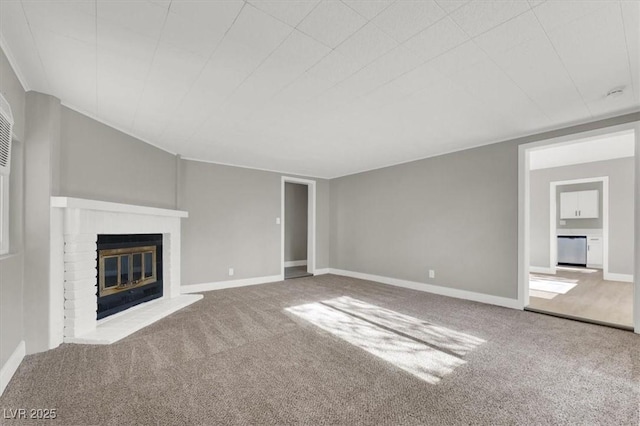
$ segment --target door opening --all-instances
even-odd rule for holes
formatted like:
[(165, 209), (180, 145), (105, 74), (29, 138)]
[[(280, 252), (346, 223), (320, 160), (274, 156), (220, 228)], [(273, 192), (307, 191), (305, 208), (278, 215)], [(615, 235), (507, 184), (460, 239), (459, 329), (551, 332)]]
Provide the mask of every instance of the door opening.
[(640, 184), (638, 178), (638, 122), (521, 145), (519, 151), (519, 298), (523, 309), (640, 332), (640, 283), (635, 262), (639, 228), (637, 195)]
[(315, 196), (315, 181), (296, 178), (282, 177), (282, 219), (281, 228), (282, 232), (281, 245), (281, 273), (283, 279), (303, 278), (314, 275), (315, 269), (315, 207), (316, 203)]

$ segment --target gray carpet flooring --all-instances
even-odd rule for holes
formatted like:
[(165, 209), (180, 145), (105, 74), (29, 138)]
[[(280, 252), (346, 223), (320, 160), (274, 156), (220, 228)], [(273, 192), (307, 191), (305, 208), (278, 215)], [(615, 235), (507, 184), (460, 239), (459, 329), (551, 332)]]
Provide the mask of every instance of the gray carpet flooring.
[[(628, 332), (531, 313), (480, 304), (349, 278), (326, 275), (277, 283), (209, 292), (204, 299), (110, 346), (63, 345), (53, 351), (27, 356), (0, 400), (0, 409), (33, 408), (56, 408), (58, 418), (47, 424), (248, 424), (368, 424), (372, 425), (449, 424), (640, 424), (640, 336)], [(431, 382), (415, 360), (430, 364), (427, 354), (439, 354), (445, 368), (447, 359), (456, 359)], [(2, 424), (12, 425), (25, 423), (1, 418)]]

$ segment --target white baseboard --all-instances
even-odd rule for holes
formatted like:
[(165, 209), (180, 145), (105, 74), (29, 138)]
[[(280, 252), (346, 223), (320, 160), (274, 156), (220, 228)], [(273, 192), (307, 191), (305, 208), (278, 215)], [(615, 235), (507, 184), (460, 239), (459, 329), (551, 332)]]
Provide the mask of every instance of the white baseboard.
[(321, 269), (316, 269), (314, 273), (315, 276), (320, 275), (330, 274), (331, 272), (330, 268), (325, 268)]
[(235, 280), (205, 283), (186, 285), (181, 286), (181, 294), (196, 293), (207, 291), (216, 290), (262, 284), (283, 281), (284, 277), (281, 275), (269, 276), (252, 278)]
[(4, 391), (8, 384), (20, 365), (25, 356), (26, 352), (26, 348), (25, 341), (21, 341), (18, 345), (5, 364), (1, 367), (0, 372), (0, 397)]
[(306, 266), (307, 264), (307, 260), (299, 260), (297, 261), (285, 261), (284, 264), (285, 267), (291, 267), (302, 266)]
[(457, 289), (433, 285), (424, 283), (374, 275), (363, 273), (343, 270), (330, 268), (330, 273), (332, 274), (345, 276), (378, 282), (382, 283), (445, 296), (474, 301), (489, 304), (516, 309), (522, 309), (521, 303), (516, 299), (512, 299)]
[(634, 280), (633, 275), (629, 274), (625, 274), (613, 273), (607, 272), (609, 273), (604, 273), (604, 277), (603, 275), (604, 280), (614, 281), (629, 282), (633, 282)]
[(551, 274), (555, 276), (556, 272), (555, 268), (543, 267), (534, 266), (530, 266), (528, 270), (532, 273), (533, 273)]

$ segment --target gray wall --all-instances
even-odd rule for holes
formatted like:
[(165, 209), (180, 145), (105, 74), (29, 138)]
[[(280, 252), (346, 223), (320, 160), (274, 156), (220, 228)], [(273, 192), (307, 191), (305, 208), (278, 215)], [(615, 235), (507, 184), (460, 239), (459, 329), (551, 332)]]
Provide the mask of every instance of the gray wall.
[[(532, 171), (530, 177), (530, 243), (531, 266), (550, 267), (549, 260), (549, 187), (551, 182), (592, 177), (609, 176), (609, 272), (623, 274), (633, 274), (633, 261), (634, 247), (633, 243), (634, 223), (634, 157), (595, 162), (577, 165), (544, 169)], [(576, 224), (575, 228), (582, 228), (582, 225)], [(566, 221), (572, 222), (577, 220)]]
[[(559, 229), (602, 229), (603, 225), (603, 187), (602, 182), (590, 182), (581, 184), (559, 185), (556, 188), (556, 227)], [(560, 219), (560, 209), (561, 207), (560, 200), (562, 192), (585, 191), (587, 190), (594, 190), (598, 191), (599, 217), (595, 218), (585, 219), (581, 218), (577, 219), (568, 219), (564, 220)], [(564, 224), (560, 223), (564, 221)]]
[[(281, 174), (256, 170), (185, 160), (180, 161), (180, 209), (189, 211), (189, 218), (182, 222), (182, 285), (223, 281), (277, 275), (281, 274), (281, 225), (276, 225), (276, 218), (281, 216)], [(328, 205), (329, 199), (329, 181), (317, 179), (317, 233), (319, 237), (329, 233)], [(326, 237), (317, 240), (317, 268), (328, 268), (328, 242)], [(232, 267), (235, 271), (234, 277), (229, 277), (227, 270)]]
[(308, 224), (307, 220), (308, 200), (308, 185), (292, 183), (285, 183), (285, 261), (294, 261), (307, 260), (307, 244)]
[(167, 208), (176, 208), (176, 157), (168, 153), (67, 108), (62, 107), (62, 142), (61, 193), (67, 196)]
[[(517, 261), (509, 261), (517, 251), (517, 146), (513, 143), (487, 146), (336, 179), (331, 181), (332, 237), (331, 255), (332, 267), (348, 270), (456, 288), (494, 295), (515, 298), (517, 294), (517, 286), (513, 285), (517, 270)], [(428, 269), (435, 269), (435, 279), (428, 279)]]
[(54, 97), (35, 92), (28, 92), (25, 113), (28, 117), (25, 138), (25, 230), (24, 304), (25, 308), (24, 322), (27, 353), (34, 353), (49, 349), (50, 339), (48, 322), (50, 299), (50, 232), (51, 226), (50, 199), (59, 189), (60, 147), (60, 101)]
[(0, 256), (0, 368), (4, 365), (18, 345), (24, 339), (23, 314), (23, 264), (24, 260), (23, 245), (23, 186), (24, 160), (23, 149), (25, 118), (24, 114), (25, 102), (25, 92), (10, 65), (3, 51), (0, 48), (0, 91), (10, 104), (14, 118), (14, 133), (17, 139), (13, 141), (10, 183), (10, 255)]
[[(331, 180), (330, 265), (335, 268), (444, 286), (515, 299), (517, 295), (518, 244), (518, 145), (640, 120), (640, 112), (539, 134), (500, 143)], [(428, 269), (436, 270), (436, 279), (428, 279)]]

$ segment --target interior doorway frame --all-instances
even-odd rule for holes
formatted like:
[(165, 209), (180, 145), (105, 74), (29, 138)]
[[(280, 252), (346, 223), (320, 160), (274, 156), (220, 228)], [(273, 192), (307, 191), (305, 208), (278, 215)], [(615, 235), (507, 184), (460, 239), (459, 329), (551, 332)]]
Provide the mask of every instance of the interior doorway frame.
[(573, 143), (578, 140), (631, 130), (634, 132), (635, 141), (634, 166), (635, 183), (634, 187), (636, 196), (634, 202), (634, 247), (635, 259), (633, 279), (633, 327), (635, 333), (640, 334), (640, 257), (638, 252), (640, 248), (640, 194), (640, 153), (640, 120), (632, 122), (556, 137), (519, 145), (518, 150), (518, 305), (521, 310), (529, 305), (530, 239), (530, 152), (554, 145), (565, 145)]
[(316, 268), (316, 185), (316, 181), (308, 179), (286, 176), (282, 176), (281, 179), (281, 267), (281, 274), (283, 281), (285, 276), (285, 228), (286, 224), (285, 207), (285, 183), (292, 183), (307, 185), (308, 191), (307, 220), (307, 272), (315, 276)]
[(557, 186), (566, 185), (597, 182), (602, 182), (603, 186), (602, 201), (603, 207), (601, 212), (603, 221), (602, 228), (602, 239), (603, 261), (602, 266), (604, 279), (611, 279), (608, 266), (609, 242), (609, 176), (602, 176), (600, 177), (584, 178), (550, 182), (550, 217), (549, 266), (549, 273), (556, 274), (557, 262), (557, 207), (556, 190)]

